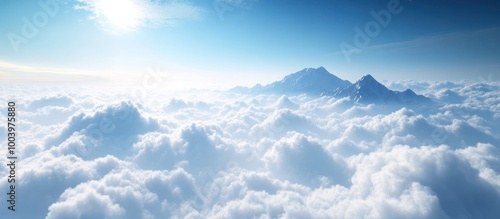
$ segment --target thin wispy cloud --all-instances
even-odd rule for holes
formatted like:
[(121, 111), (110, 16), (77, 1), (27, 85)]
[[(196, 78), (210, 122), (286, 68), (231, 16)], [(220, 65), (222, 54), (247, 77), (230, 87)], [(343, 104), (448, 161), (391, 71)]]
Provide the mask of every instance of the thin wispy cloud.
[(220, 6), (227, 7), (233, 7), (243, 9), (251, 9), (255, 4), (259, 3), (259, 0), (215, 0), (214, 3), (215, 4), (220, 4)]
[[(371, 45), (366, 47), (361, 50), (364, 51), (380, 51), (387, 50), (410, 49), (414, 49), (419, 47), (426, 48), (441, 45), (453, 45), (459, 47), (465, 43), (470, 44), (474, 44), (481, 45), (490, 43), (494, 43), (498, 36), (500, 36), (500, 27), (490, 28), (477, 30), (461, 31), (445, 33), (439, 33), (426, 36), (419, 37), (414, 39), (403, 41)], [(343, 54), (343, 51), (337, 51), (333, 54)]]
[(29, 65), (22, 64), (3, 61), (0, 61), (0, 75), (4, 81), (18, 81), (31, 82), (54, 81), (106, 81), (111, 79), (116, 73), (107, 72), (103, 71), (96, 71), (66, 68), (41, 66)]
[(129, 0), (78, 0), (78, 3), (73, 8), (90, 12), (89, 18), (96, 21), (107, 30), (123, 32), (124, 31), (135, 31), (144, 26), (175, 25), (181, 21), (201, 19), (203, 13), (203, 9), (188, 2), (173, 1)]
[(429, 46), (446, 43), (447, 44), (453, 43), (457, 43), (464, 44), (464, 42), (478, 44), (487, 43), (489, 42), (481, 41), (478, 39), (489, 38), (492, 42), (495, 38), (495, 36), (500, 36), (500, 27), (494, 27), (496, 28), (479, 29), (481, 30), (463, 31), (455, 32), (438, 34), (422, 37), (413, 40), (375, 45), (367, 47), (366, 49), (389, 49), (408, 48), (420, 46)]

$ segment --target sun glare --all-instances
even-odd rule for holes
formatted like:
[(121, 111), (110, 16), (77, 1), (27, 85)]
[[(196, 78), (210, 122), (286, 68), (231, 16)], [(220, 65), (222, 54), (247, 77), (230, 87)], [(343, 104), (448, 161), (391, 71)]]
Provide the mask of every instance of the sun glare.
[(110, 25), (118, 29), (127, 30), (132, 30), (140, 26), (141, 20), (140, 22), (142, 12), (141, 7), (137, 1), (131, 0), (110, 0), (108, 1), (101, 1), (100, 11), (105, 23)]

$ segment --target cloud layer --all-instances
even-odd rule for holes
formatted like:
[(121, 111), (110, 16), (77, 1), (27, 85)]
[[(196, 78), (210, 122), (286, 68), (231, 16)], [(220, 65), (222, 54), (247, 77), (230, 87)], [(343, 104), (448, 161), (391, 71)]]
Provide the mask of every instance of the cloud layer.
[[(412, 88), (433, 99), (434, 105), (409, 107), (375, 104), (365, 105), (331, 97), (252, 95), (205, 91), (193, 91), (182, 93), (158, 93), (153, 101), (135, 99), (124, 94), (127, 90), (111, 88), (105, 91), (92, 92), (92, 88), (55, 88), (2, 85), (0, 90), (12, 92), (19, 109), (19, 139), (18, 210), (16, 216), (24, 218), (310, 218), (497, 218), (500, 214), (500, 134), (500, 84), (493, 83), (409, 82), (389, 82), (388, 88)], [(0, 188), (6, 188), (7, 165), (0, 167)], [(4, 206), (0, 215), (11, 215)], [(0, 119), (6, 121), (5, 111), (1, 111)], [(0, 128), (0, 135), (5, 136), (6, 128)], [(7, 163), (6, 158), (2, 156), (0, 162)], [(7, 145), (3, 137), (0, 143)]]

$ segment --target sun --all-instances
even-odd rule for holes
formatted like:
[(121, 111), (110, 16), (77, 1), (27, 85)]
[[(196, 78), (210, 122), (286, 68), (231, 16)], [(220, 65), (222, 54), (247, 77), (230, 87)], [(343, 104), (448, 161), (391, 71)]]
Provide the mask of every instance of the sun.
[(139, 1), (135, 0), (108, 0), (106, 1), (100, 1), (98, 7), (97, 7), (100, 13), (102, 21), (105, 25), (109, 25), (117, 29), (122, 30), (134, 30), (141, 25), (141, 19), (143, 12)]

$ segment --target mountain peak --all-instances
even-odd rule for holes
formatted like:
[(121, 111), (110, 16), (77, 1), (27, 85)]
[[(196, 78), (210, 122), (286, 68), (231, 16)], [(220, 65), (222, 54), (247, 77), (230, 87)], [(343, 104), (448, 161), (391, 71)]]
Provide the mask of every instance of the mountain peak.
[(336, 96), (340, 97), (344, 97), (348, 96), (352, 98), (355, 102), (370, 102), (370, 103), (374, 102), (395, 101), (398, 99), (397, 95), (379, 82), (369, 74), (364, 76), (354, 84), (347, 88), (338, 92)]
[(315, 68), (309, 68), (315, 70), (319, 72), (329, 72), (322, 66), (319, 67), (314, 69)]
[(326, 69), (322, 66), (321, 66), (317, 68), (308, 67), (310, 68), (303, 68), (306, 70), (322, 70), (326, 71)]
[[(427, 102), (431, 100), (423, 96), (415, 94), (412, 90), (409, 89), (402, 92), (390, 90), (385, 86), (377, 81), (372, 75), (368, 74), (364, 76), (354, 84), (346, 80), (341, 79), (327, 71), (323, 66), (316, 68), (306, 68), (286, 76), (283, 79), (264, 86), (257, 85), (252, 88), (235, 87), (232, 91), (247, 93), (270, 93), (286, 95), (304, 94), (313, 95), (332, 95), (338, 97), (349, 97), (356, 102), (369, 103), (400, 103), (404, 104), (408, 103)], [(293, 104), (284, 95), (280, 100), (278, 105), (288, 107)]]
[(332, 74), (328, 72), (324, 67), (321, 66), (317, 68), (305, 68), (300, 71), (291, 74), (286, 77), (288, 77), (289, 76), (299, 74), (297, 75), (314, 74), (330, 74), (328, 75)]
[(297, 72), (290, 74), (286, 76), (281, 80), (262, 87), (262, 89), (252, 89), (256, 92), (267, 92), (285, 94), (291, 94), (304, 93), (308, 94), (317, 95), (322, 94), (320, 93), (330, 92), (338, 88), (343, 89), (351, 85), (350, 81), (343, 80), (334, 75), (327, 71), (324, 67), (321, 66), (317, 68), (305, 68)]
[(362, 78), (355, 83), (356, 88), (360, 90), (370, 90), (374, 92), (386, 92), (390, 90), (387, 88), (379, 82), (372, 76), (369, 74), (362, 77)]
[(359, 80), (362, 81), (376, 81), (374, 77), (370, 74), (368, 74), (364, 76)]
[(381, 85), (374, 77), (369, 74), (364, 76), (359, 80), (358, 79), (357, 84), (362, 85), (379, 84)]
[(389, 89), (385, 86), (379, 82), (372, 76), (369, 74), (364, 76), (353, 85), (345, 89), (340, 91), (335, 94), (338, 97), (349, 97), (356, 102), (373, 103), (384, 103), (388, 102), (395, 103), (405, 103), (424, 102), (428, 99), (420, 95), (415, 94), (412, 90), (408, 89), (402, 92), (397, 91), (393, 91)]

